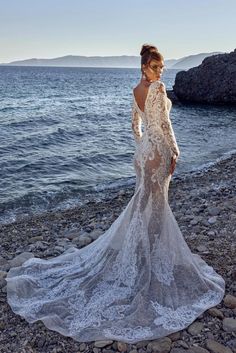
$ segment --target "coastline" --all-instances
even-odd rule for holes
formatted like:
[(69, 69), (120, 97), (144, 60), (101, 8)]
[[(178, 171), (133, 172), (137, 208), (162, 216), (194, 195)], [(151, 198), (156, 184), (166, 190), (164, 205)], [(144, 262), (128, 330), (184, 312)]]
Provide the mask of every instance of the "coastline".
[[(0, 301), (3, 308), (0, 324), (0, 351), (7, 352), (93, 352), (105, 352), (119, 351), (116, 340), (106, 345), (106, 349), (97, 347), (95, 343), (80, 343), (45, 328), (43, 324), (39, 322), (29, 324), (11, 311), (6, 301), (6, 273), (13, 264), (21, 263), (25, 259), (34, 256), (47, 259), (59, 255), (72, 246), (82, 247), (97, 239), (113, 222), (125, 207), (135, 191), (133, 186), (125, 189), (121, 189), (114, 197), (100, 202), (91, 201), (82, 206), (67, 210), (47, 213), (37, 216), (37, 215), (9, 224), (0, 225)], [(187, 175), (183, 178), (178, 178), (171, 179), (169, 190), (169, 203), (187, 243), (193, 253), (197, 253), (226, 280), (226, 295), (236, 296), (236, 266), (235, 262), (236, 243), (236, 153), (208, 167), (207, 170)], [(236, 352), (236, 344), (235, 333), (225, 330), (224, 319), (236, 317), (236, 308), (231, 308), (227, 300), (218, 304), (215, 310), (210, 309), (199, 317), (196, 321), (202, 324), (199, 332), (191, 333), (188, 328), (172, 335), (170, 352), (174, 349), (192, 349), (192, 352), (211, 352), (209, 340), (216, 341), (230, 350), (225, 352)], [(142, 344), (126, 344), (127, 351), (142, 352), (151, 351), (147, 348), (150, 341), (146, 341)], [(205, 351), (193, 350), (194, 345), (204, 347)]]

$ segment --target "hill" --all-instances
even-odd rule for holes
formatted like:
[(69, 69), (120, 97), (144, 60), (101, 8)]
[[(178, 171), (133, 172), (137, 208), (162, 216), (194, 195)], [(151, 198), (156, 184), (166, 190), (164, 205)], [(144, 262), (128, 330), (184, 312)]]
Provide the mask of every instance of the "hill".
[[(21, 66), (45, 66), (68, 67), (115, 67), (140, 68), (140, 56), (130, 56), (126, 55), (118, 56), (84, 56), (66, 55), (68, 56), (59, 57), (48, 59), (42, 59), (34, 58), (23, 60), (19, 60), (8, 63), (4, 63), (0, 65)], [(198, 66), (202, 61), (205, 57), (210, 56), (217, 53), (202, 53), (200, 54), (192, 55), (180, 58), (181, 59), (166, 59), (165, 62), (166, 67), (170, 69), (187, 69), (191, 67)]]

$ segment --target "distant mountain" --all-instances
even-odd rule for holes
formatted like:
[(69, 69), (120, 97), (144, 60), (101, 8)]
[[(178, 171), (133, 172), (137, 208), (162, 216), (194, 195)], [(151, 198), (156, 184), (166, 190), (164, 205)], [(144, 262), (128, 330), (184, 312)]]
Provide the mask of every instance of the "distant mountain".
[(26, 60), (14, 61), (6, 65), (25, 66), (53, 66), (74, 67), (139, 67), (140, 57), (122, 55), (124, 56), (89, 56), (91, 57), (83, 56), (77, 56), (69, 55), (67, 56), (60, 57), (49, 59), (37, 59), (35, 58)]
[[(0, 65), (21, 66), (42, 66), (77, 67), (128, 67), (126, 68), (135, 67), (140, 67), (140, 56), (129, 56), (125, 55), (119, 56), (79, 56), (70, 55), (66, 56), (49, 59), (41, 59), (33, 58), (31, 59), (14, 61), (9, 63), (2, 64)], [(167, 68), (180, 69), (187, 69), (191, 67), (198, 66), (202, 61), (205, 57), (220, 53), (221, 52), (215, 53), (204, 53), (188, 56), (178, 59), (169, 59), (165, 60), (165, 64)]]
[(210, 57), (210, 56), (218, 54), (222, 54), (222, 52), (213, 52), (209, 53), (201, 53), (194, 55), (187, 56), (180, 59), (173, 65), (170, 67), (173, 69), (180, 69), (187, 70), (193, 67), (199, 66), (206, 57)]
[(165, 65), (167, 68), (171, 68), (173, 65), (179, 61), (179, 59), (166, 59), (165, 61)]

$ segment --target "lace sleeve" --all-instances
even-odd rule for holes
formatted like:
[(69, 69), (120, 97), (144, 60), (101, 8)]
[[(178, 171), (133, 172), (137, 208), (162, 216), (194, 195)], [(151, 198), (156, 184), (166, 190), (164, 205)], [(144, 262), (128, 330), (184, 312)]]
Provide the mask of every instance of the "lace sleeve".
[(133, 102), (132, 111), (132, 129), (134, 138), (137, 143), (141, 138), (142, 136), (142, 131), (141, 126), (142, 120), (136, 108), (134, 103)]
[(167, 106), (167, 96), (165, 87), (164, 83), (161, 82), (159, 86), (158, 87), (157, 97), (158, 101), (158, 108), (160, 115), (161, 127), (165, 136), (166, 136), (169, 145), (172, 151), (173, 155), (174, 157), (174, 155), (178, 158), (180, 154), (180, 153), (176, 140), (175, 136), (169, 116), (169, 112)]

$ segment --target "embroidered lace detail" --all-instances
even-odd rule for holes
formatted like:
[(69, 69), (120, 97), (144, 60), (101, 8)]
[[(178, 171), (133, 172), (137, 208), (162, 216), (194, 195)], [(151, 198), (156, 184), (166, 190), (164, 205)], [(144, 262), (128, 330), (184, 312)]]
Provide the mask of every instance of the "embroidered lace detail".
[(14, 312), (20, 315), (30, 322), (41, 320), (49, 329), (54, 330), (81, 342), (108, 339), (115, 339), (130, 343), (135, 343), (140, 340), (156, 339), (186, 327), (204, 311), (220, 302), (224, 296), (225, 280), (197, 254), (192, 254), (184, 239), (168, 203), (168, 192), (171, 176), (169, 172), (172, 155), (179, 155), (179, 151), (169, 117), (172, 102), (167, 98), (164, 85), (157, 81), (150, 85), (145, 105), (145, 112), (141, 112), (134, 100), (132, 111), (132, 126), (135, 140), (134, 167), (136, 178), (134, 194), (119, 216), (99, 238), (81, 249), (73, 248), (57, 257), (48, 259), (31, 258), (21, 266), (10, 269), (7, 276), (7, 299)]
[[(158, 239), (155, 242), (153, 249), (151, 252), (152, 271), (155, 275), (158, 280), (159, 281), (167, 285), (170, 285), (173, 280), (174, 282), (174, 275), (173, 273), (175, 261), (175, 254), (173, 250), (171, 248), (168, 253), (166, 250), (166, 245), (162, 239)], [(158, 238), (158, 234), (155, 236)]]
[(115, 339), (118, 340), (122, 340), (124, 336), (125, 337), (129, 340), (135, 341), (139, 340), (148, 339), (152, 339), (153, 334), (150, 328), (148, 327), (137, 326), (133, 328), (126, 328), (114, 327), (106, 329), (103, 330), (104, 334), (109, 338)]
[[(121, 305), (115, 304), (115, 300), (120, 300), (126, 298), (130, 293), (129, 288), (118, 288), (114, 294), (114, 290), (112, 286), (104, 283), (101, 283), (95, 290), (89, 301), (86, 301), (84, 292), (78, 292), (78, 294), (73, 296), (68, 302), (71, 312), (73, 312), (73, 319), (69, 318), (70, 330), (72, 333), (76, 333), (78, 329), (96, 327), (101, 326), (102, 322), (107, 322), (107, 320), (115, 320), (123, 318), (124, 316), (123, 312), (125, 311), (126, 307), (125, 305)], [(114, 304), (111, 306), (109, 305)]]
[(159, 86), (157, 86), (157, 110), (159, 113), (161, 125), (161, 127), (166, 138), (173, 153), (177, 156), (179, 156), (180, 152), (177, 144), (172, 126), (169, 116), (168, 103), (166, 91), (164, 83), (161, 82)]
[(154, 309), (158, 316), (153, 322), (158, 326), (162, 325), (164, 329), (169, 330), (173, 330), (175, 331), (183, 329), (192, 323), (195, 319), (200, 310), (204, 311), (208, 308), (215, 305), (222, 297), (219, 293), (210, 290), (203, 295), (195, 302), (191, 304), (179, 306), (175, 311), (174, 309), (160, 305), (157, 301), (151, 302)]
[(135, 104), (133, 104), (132, 109), (132, 129), (134, 138), (137, 143), (140, 139), (141, 139), (142, 135), (141, 125), (142, 121), (140, 116), (136, 108)]
[(132, 219), (126, 231), (127, 233), (125, 240), (124, 238), (123, 251), (119, 252), (109, 273), (107, 273), (103, 276), (103, 280), (115, 280), (117, 285), (123, 284), (131, 288), (135, 285), (137, 274), (138, 276), (138, 270), (137, 261), (139, 254), (137, 251), (137, 246), (142, 239), (145, 229), (143, 225), (140, 213), (137, 209), (133, 215)]

